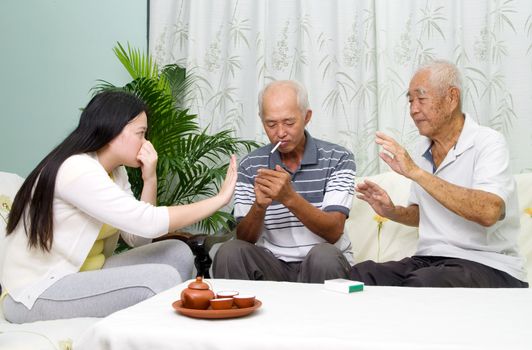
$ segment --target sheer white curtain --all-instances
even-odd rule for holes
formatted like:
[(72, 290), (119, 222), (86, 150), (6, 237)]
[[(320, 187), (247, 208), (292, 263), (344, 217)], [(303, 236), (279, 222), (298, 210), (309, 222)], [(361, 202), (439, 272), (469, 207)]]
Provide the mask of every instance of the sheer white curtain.
[(258, 116), (257, 95), (261, 87), (271, 80), (297, 79), (307, 87), (314, 115), (308, 129), (313, 136), (344, 145), (355, 153), (359, 176), (387, 170), (387, 166), (379, 161), (373, 135), (376, 130), (387, 132), (411, 150), (419, 135), (409, 116), (405, 92), (412, 74), (418, 65), (431, 58), (443, 58), (456, 63), (463, 73), (464, 83), (463, 93), (464, 109), (481, 124), (490, 126), (504, 133), (510, 145), (512, 169), (515, 173), (532, 170), (532, 1), (528, 0), (329, 0), (150, 0), (150, 52), (160, 65), (177, 63), (185, 67), (195, 78), (187, 100), (188, 107), (200, 116), (201, 124), (215, 130), (232, 127), (238, 136), (267, 142)]

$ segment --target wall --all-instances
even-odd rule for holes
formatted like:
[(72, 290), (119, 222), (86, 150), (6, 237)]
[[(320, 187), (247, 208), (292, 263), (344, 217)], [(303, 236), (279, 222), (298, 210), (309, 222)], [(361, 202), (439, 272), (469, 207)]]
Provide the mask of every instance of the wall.
[(147, 46), (147, 0), (1, 0), (0, 5), (0, 171), (13, 172), (25, 177), (48, 152), (64, 138), (77, 124), (81, 108), (85, 106), (91, 97), (90, 89), (96, 85), (99, 78), (121, 86), (128, 81), (128, 75), (114, 55), (112, 50), (117, 41), (145, 50)]

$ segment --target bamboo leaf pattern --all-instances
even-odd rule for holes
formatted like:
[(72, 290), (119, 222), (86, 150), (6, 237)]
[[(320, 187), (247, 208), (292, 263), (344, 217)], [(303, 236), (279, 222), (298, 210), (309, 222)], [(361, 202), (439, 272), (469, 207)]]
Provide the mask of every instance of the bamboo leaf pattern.
[(173, 27), (173, 31), (174, 41), (178, 43), (180, 49), (183, 49), (188, 42), (189, 36), (189, 29), (188, 24), (181, 21), (178, 21)]
[(505, 42), (501, 40), (498, 40), (493, 43), (492, 48), (492, 62), (496, 63), (500, 63), (501, 62), (503, 57), (508, 55), (508, 53)]
[(335, 55), (331, 54), (327, 52), (329, 50), (329, 46), (335, 42), (330, 38), (326, 34), (322, 32), (317, 38), (317, 42), (319, 49), (319, 53), (324, 52), (323, 56), (319, 62), (318, 67), (323, 71), (322, 76), (322, 81), (325, 81), (329, 75), (334, 74), (335, 68), (339, 65)]
[(507, 94), (499, 100), (499, 104), (497, 108), (496, 114), (491, 118), (489, 123), (490, 127), (502, 132), (504, 134), (509, 134), (512, 128), (513, 124), (513, 120), (517, 119), (517, 116), (514, 111), (514, 106), (513, 99), (511, 94)]
[(237, 1), (234, 8), (233, 15), (230, 21), (229, 26), (229, 37), (230, 37), (234, 47), (238, 47), (242, 42), (249, 48), (249, 42), (246, 35), (251, 29), (250, 23), (251, 23), (250, 19), (246, 18), (241, 18), (237, 17), (238, 1)]
[(263, 53), (264, 49), (264, 45), (263, 40), (261, 33), (257, 33), (255, 43), (256, 41), (256, 45), (258, 52), (261, 52), (256, 59), (257, 81), (258, 82), (260, 82), (263, 78), (266, 73), (266, 71), (265, 54)]
[(376, 80), (372, 80), (361, 83), (353, 96), (350, 101), (350, 102), (356, 98), (360, 99), (358, 105), (359, 109), (364, 109), (370, 105), (371, 101), (373, 101), (376, 94), (377, 84)]
[(444, 8), (443, 6), (438, 7), (433, 9), (429, 7), (429, 3), (428, 0), (425, 9), (421, 9), (422, 14), (422, 18), (416, 24), (422, 24), (421, 36), (425, 33), (427, 33), (427, 38), (429, 39), (433, 37), (435, 31), (439, 33), (445, 41), (445, 36), (438, 22), (442, 22), (447, 20), (442, 13)]
[[(324, 139), (342, 144), (356, 153), (358, 175), (367, 175), (388, 169), (386, 165), (379, 161), (377, 149), (373, 142), (375, 129), (386, 130), (409, 148), (417, 142), (418, 132), (409, 115), (408, 105), (404, 98), (411, 76), (419, 65), (436, 58), (447, 59), (457, 64), (463, 75), (461, 96), (463, 109), (481, 124), (493, 127), (505, 135), (513, 151), (512, 162), (517, 165), (516, 172), (526, 169), (522, 164), (532, 164), (532, 152), (526, 152), (530, 145), (530, 140), (515, 136), (515, 131), (529, 128), (532, 115), (532, 104), (526, 103), (532, 95), (532, 85), (524, 83), (532, 80), (532, 2), (528, 0), (498, 0), (456, 1), (440, 0), (398, 1), (394, 0), (329, 2), (307, 0), (303, 2), (235, 0), (229, 2), (208, 0), (179, 0), (175, 5), (175, 17), (159, 30), (150, 34), (150, 49), (159, 66), (180, 62), (194, 79), (187, 88), (184, 104), (198, 114), (203, 127), (208, 127), (213, 131), (231, 126), (237, 136), (268, 142), (257, 114), (256, 94), (269, 80), (296, 79), (306, 84), (313, 113), (311, 125)], [(153, 2), (150, 21), (168, 21), (168, 2)], [(198, 26), (198, 20), (210, 26)]]
[(377, 148), (374, 142), (374, 136), (377, 129), (378, 122), (377, 121), (376, 115), (373, 115), (358, 127), (356, 132), (354, 131), (340, 131), (339, 133), (342, 137), (342, 144), (349, 149), (352, 149), (355, 156), (355, 160), (357, 165), (357, 174), (365, 174), (378, 172), (378, 167)]
[(236, 93), (238, 89), (234, 87), (225, 87), (225, 88), (215, 93), (207, 102), (207, 104), (213, 104), (213, 109), (216, 110), (225, 111), (227, 102), (234, 103), (237, 99)]
[(303, 43), (306, 37), (307, 40), (311, 40), (311, 27), (312, 29), (311, 19), (309, 15), (305, 14), (298, 19), (298, 37)]
[(401, 93), (405, 90), (406, 83), (402, 78), (396, 71), (391, 68), (386, 68), (386, 79), (384, 79), (383, 83), (377, 86), (379, 93), (379, 105), (386, 108), (393, 109), (396, 104), (398, 99), (404, 96), (404, 93)]
[(504, 30), (504, 27), (507, 26), (512, 29), (515, 34), (516, 30), (511, 20), (510, 21), (510, 16), (517, 12), (512, 6), (513, 0), (506, 0), (501, 4), (494, 9), (490, 14), (494, 17), (495, 30), (500, 31)]
[(529, 15), (525, 23), (524, 28), (527, 38), (528, 39), (530, 40), (530, 44), (527, 49), (526, 53), (529, 55), (532, 49), (532, 15)]
[(244, 117), (244, 105), (240, 102), (226, 112), (226, 119), (222, 125), (222, 128), (232, 130), (236, 134), (246, 125), (246, 121)]
[(420, 50), (417, 55), (417, 64), (418, 66), (424, 64), (424, 63), (435, 59), (436, 55), (434, 51), (434, 48), (428, 47), (424, 47), (424, 44), (420, 41), (418, 39), (418, 47)]
[(455, 48), (453, 54), (455, 64), (460, 67), (463, 63), (464, 64), (470, 60), (466, 50), (462, 45), (458, 44)]
[[(341, 114), (346, 115), (347, 111), (345, 107), (345, 101), (342, 95), (341, 88), (341, 84), (339, 84), (331, 90), (325, 98), (323, 105), (324, 105), (325, 111), (328, 111), (332, 115), (336, 115)], [(341, 113), (339, 110), (341, 107)]]
[(303, 69), (301, 68), (307, 64), (307, 60), (306, 56), (305, 51), (300, 51), (296, 48), (294, 53), (293, 60), (290, 73), (289, 78), (298, 80), (297, 79), (301, 74), (302, 70)]

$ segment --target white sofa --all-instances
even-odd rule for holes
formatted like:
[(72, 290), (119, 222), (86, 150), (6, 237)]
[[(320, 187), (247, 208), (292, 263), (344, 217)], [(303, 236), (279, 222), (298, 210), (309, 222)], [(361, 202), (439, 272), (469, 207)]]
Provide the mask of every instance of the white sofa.
[[(64, 320), (43, 321), (24, 324), (11, 324), (4, 319), (0, 304), (0, 350), (56, 349), (63, 350), (67, 350), (72, 349), (72, 342), (86, 329), (92, 324), (99, 320), (98, 318), (80, 318)], [(17, 191), (24, 180), (20, 177), (11, 173), (0, 172), (0, 214), (2, 217), (0, 219), (0, 273), (2, 269), (3, 257), (3, 240), (5, 233), (6, 203), (9, 206)]]
[[(354, 247), (356, 262), (369, 259), (380, 261), (396, 260), (411, 255), (415, 250), (417, 242), (417, 229), (400, 225), (390, 221), (383, 222), (381, 227), (380, 240), (377, 239), (378, 223), (372, 210), (365, 202), (355, 199), (346, 227)], [(71, 344), (92, 324), (99, 320), (98, 318), (83, 318), (38, 322), (19, 325), (11, 324), (0, 316), (0, 349), (70, 349)], [(521, 230), (520, 245), (522, 253), (528, 260), (529, 281), (532, 280), (532, 217), (526, 212), (526, 208), (532, 208), (532, 173), (516, 175), (519, 197), (519, 209), (521, 213)], [(409, 180), (391, 172), (370, 177), (371, 180), (378, 183), (387, 190), (396, 204), (405, 204), (407, 200), (410, 184)], [(23, 180), (18, 176), (0, 172), (0, 197), (6, 196), (12, 199)], [(0, 254), (5, 228), (0, 220)]]

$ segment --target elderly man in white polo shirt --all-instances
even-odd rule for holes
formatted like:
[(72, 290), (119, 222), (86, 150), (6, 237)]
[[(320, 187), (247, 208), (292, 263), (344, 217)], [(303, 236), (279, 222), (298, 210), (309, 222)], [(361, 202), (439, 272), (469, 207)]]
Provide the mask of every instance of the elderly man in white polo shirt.
[(357, 197), (368, 202), (379, 215), (403, 224), (420, 227), (418, 249), (414, 256), (398, 261), (379, 263), (367, 261), (351, 267), (349, 278), (374, 285), (437, 287), (528, 287), (523, 259), (518, 252), (519, 219), (516, 186), (509, 168), (509, 153), (504, 137), (495, 130), (478, 125), (471, 117), (461, 111), (461, 81), (459, 72), (455, 65), (445, 61), (434, 61), (418, 69), (410, 83), (407, 95), (410, 103), (410, 114), (423, 138), (414, 161), (403, 147), (392, 138), (378, 131), (376, 135), (376, 142), (385, 150), (379, 155), (393, 170), (413, 181), (408, 207), (395, 205), (385, 191), (376, 184), (369, 181), (357, 185)]

